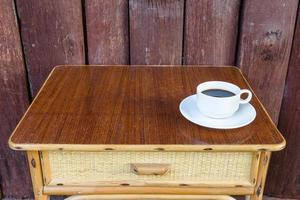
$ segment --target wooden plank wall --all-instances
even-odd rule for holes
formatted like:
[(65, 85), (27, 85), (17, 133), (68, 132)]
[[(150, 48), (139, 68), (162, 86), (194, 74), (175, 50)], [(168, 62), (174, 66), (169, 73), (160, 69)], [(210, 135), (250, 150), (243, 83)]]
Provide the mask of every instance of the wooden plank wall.
[(196, 64), (238, 65), (242, 70), (265, 105), (275, 123), (279, 122), (279, 127), (287, 139), (288, 146), (285, 150), (275, 154), (272, 160), (267, 187), (267, 194), (280, 197), (300, 198), (300, 159), (298, 155), (300, 143), (300, 116), (299, 112), (300, 104), (300, 25), (298, 0), (188, 0), (51, 0), (2, 0), (0, 4), (0, 133), (0, 187), (4, 197), (19, 199), (24, 198), (32, 198), (31, 186), (25, 159), (23, 155), (9, 150), (7, 143), (9, 135), (35, 95), (52, 68), (56, 65), (65, 64), (181, 64), (191, 65)]
[(291, 45), (293, 37), (297, 8), (298, 0), (291, 0), (287, 1), (281, 0), (253, 0), (244, 2), (240, 30), (240, 37), (238, 55), (238, 64), (250, 82), (257, 94), (265, 105), (274, 122), (277, 123), (283, 93), (286, 74), (288, 66)]
[(300, 10), (298, 10), (297, 24), (296, 24), (292, 49), (291, 53), (283, 98), (279, 120), (279, 128), (284, 134), (287, 141), (287, 146), (285, 150), (273, 155), (272, 166), (269, 171), (269, 177), (270, 183), (266, 186), (271, 195), (282, 197), (300, 198), (300, 161), (299, 157), (300, 149), (300, 136), (299, 132), (300, 128), (300, 36)]
[(90, 0), (85, 2), (85, 7), (87, 39), (87, 44), (88, 64), (129, 64), (129, 41), (128, 14), (128, 1), (120, 0), (109, 1), (105, 0)]
[(26, 160), (23, 154), (17, 154), (9, 149), (7, 143), (9, 137), (12, 131), (25, 111), (29, 104), (27, 85), (27, 81), (22, 52), (19, 32), (14, 10), (15, 8), (14, 3), (10, 0), (3, 0), (0, 4), (0, 83), (0, 160), (0, 176), (2, 193), (5, 197), (12, 198), (16, 197), (20, 198), (23, 197), (25, 198), (32, 197), (31, 186), (31, 181), (30, 179)]
[(85, 64), (85, 58), (82, 16), (82, 6), (80, 0), (55, 0), (51, 1), (45, 0), (16, 0), (17, 9), (21, 30), (20, 28), (25, 58), (32, 97), (35, 96), (47, 76), (53, 67), (60, 64)]
[(184, 54), (183, 63), (188, 65), (197, 64), (210, 64), (231, 65), (235, 65), (235, 57), (237, 38), (240, 6), (241, 2), (240, 0), (200, 0), (202, 1), (194, 0), (186, 0), (185, 21), (185, 26), (184, 33), (185, 31), (184, 44)]
[(130, 64), (156, 64), (160, 65), (169, 64), (181, 64), (183, 29), (183, 24), (184, 0), (159, 0), (155, 1), (143, 0), (129, 0), (130, 34)]

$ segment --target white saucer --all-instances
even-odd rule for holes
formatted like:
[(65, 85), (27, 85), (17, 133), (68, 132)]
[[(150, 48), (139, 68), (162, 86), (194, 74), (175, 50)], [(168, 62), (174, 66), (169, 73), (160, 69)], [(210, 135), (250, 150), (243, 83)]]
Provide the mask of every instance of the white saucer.
[(245, 126), (249, 124), (254, 120), (256, 116), (256, 112), (254, 107), (249, 103), (245, 104), (240, 104), (239, 109), (233, 116), (226, 118), (218, 119), (210, 118), (202, 114), (197, 107), (196, 102), (196, 95), (192, 95), (182, 100), (179, 107), (181, 114), (188, 120), (198, 125), (210, 128), (223, 129), (230, 129), (237, 128)]

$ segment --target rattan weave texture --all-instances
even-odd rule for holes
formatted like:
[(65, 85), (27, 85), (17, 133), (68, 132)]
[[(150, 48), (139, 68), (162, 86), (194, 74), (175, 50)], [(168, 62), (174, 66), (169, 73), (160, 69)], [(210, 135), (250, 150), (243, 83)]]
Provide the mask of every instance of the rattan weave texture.
[[(251, 170), (253, 153), (249, 152), (89, 152), (53, 151), (49, 153), (49, 160), (52, 180), (50, 184), (64, 183), (64, 185), (81, 184), (88, 182), (102, 183), (103, 182), (122, 182), (126, 183), (126, 181), (133, 182), (156, 183), (162, 182), (177, 183), (235, 183), (250, 183)], [(166, 163), (171, 165), (171, 171), (163, 176), (147, 175), (137, 175), (130, 171), (130, 163)]]

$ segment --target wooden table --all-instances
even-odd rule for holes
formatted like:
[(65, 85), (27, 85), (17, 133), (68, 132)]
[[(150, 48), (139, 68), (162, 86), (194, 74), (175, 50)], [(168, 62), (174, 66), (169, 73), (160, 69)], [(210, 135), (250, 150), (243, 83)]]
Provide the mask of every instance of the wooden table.
[(271, 152), (283, 149), (285, 145), (284, 139), (255, 95), (251, 101), (257, 112), (257, 116), (253, 123), (242, 128), (227, 130), (218, 130), (201, 127), (186, 120), (179, 112), (179, 104), (182, 99), (194, 93), (198, 84), (202, 82), (212, 80), (229, 81), (243, 88), (251, 88), (237, 67), (188, 66), (60, 66), (54, 69), (13, 133), (9, 141), (10, 148), (27, 152), (31, 175), (36, 199), (44, 199), (51, 195), (96, 194), (153, 194), (180, 195), (185, 194), (194, 195), (207, 194), (249, 195), (253, 199), (261, 199)]

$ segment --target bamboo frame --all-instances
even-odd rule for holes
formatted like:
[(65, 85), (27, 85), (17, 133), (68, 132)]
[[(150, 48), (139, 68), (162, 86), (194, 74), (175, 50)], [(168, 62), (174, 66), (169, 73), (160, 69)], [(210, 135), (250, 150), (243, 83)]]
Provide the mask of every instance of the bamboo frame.
[(28, 151), (27, 153), (27, 157), (30, 170), (31, 177), (33, 188), (33, 189), (35, 200), (47, 200), (49, 199), (47, 195), (45, 195), (43, 191), (43, 187), (44, 183), (43, 182), (41, 165), (39, 153), (36, 151)]
[(75, 196), (71, 196), (64, 200), (235, 200), (234, 198), (230, 196), (220, 195), (73, 195)]
[(183, 151), (191, 151), (195, 152), (208, 151), (228, 151), (235, 152), (233, 151), (248, 152), (250, 151), (255, 152), (263, 150), (270, 151), (279, 151), (285, 148), (286, 142), (278, 144), (269, 144), (249, 145), (245, 144), (239, 145), (240, 144), (234, 145), (112, 145), (87, 145), (75, 144), (77, 145), (69, 144), (37, 144), (39, 145), (33, 144), (16, 144), (9, 140), (9, 147), (14, 150), (21, 151), (25, 151), (23, 150), (30, 151), (88, 151), (86, 152), (93, 151), (131, 151), (129, 152), (136, 151), (176, 151), (174, 152)]
[(257, 176), (259, 168), (260, 158), (261, 154), (260, 152), (256, 152), (253, 156), (251, 170), (251, 176), (250, 174), (251, 180), (253, 185), (255, 185), (257, 181)]
[(165, 194), (188, 195), (220, 195), (228, 194), (233, 195), (250, 195), (254, 193), (254, 187), (230, 187), (232, 188), (224, 187), (217, 188), (213, 187), (201, 187), (197, 188), (183, 187), (170, 187), (164, 188), (166, 187), (125, 187), (127, 186), (121, 187), (98, 187), (92, 186), (94, 187), (78, 186), (44, 186), (44, 193), (48, 195), (70, 195), (93, 194), (153, 194), (151, 195), (158, 194)]
[(41, 160), (41, 164), (43, 175), (44, 184), (47, 185), (51, 182), (51, 169), (49, 161), (49, 152), (47, 151), (43, 152), (41, 152), (40, 155)]
[(262, 200), (263, 198), (263, 193), (265, 185), (266, 178), (269, 164), (271, 155), (271, 152), (267, 152), (265, 151), (261, 153), (259, 168), (257, 179), (257, 182), (255, 188), (254, 194), (249, 197), (250, 199), (251, 200)]

